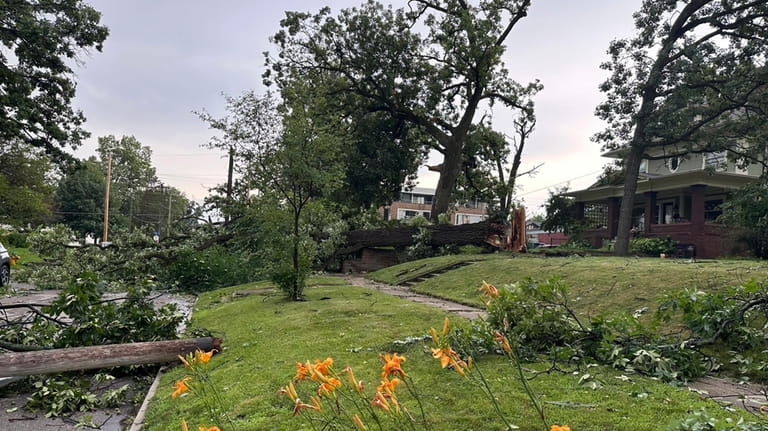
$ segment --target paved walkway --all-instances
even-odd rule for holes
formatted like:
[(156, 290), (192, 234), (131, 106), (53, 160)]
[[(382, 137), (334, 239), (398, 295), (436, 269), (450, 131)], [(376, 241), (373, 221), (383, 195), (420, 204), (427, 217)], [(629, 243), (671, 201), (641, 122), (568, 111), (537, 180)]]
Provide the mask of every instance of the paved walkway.
[(361, 277), (363, 276), (347, 274), (342, 277), (353, 285), (375, 289), (393, 296), (438, 308), (448, 312), (453, 313), (468, 319), (474, 319), (487, 316), (484, 310), (474, 307), (427, 295), (412, 292), (408, 287), (391, 285), (377, 282)]

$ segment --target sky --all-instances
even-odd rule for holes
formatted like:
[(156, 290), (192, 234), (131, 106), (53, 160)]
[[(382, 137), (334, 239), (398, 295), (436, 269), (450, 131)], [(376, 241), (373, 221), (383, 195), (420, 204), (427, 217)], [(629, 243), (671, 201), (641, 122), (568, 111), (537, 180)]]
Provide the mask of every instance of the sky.
[[(264, 51), (277, 52), (268, 40), (278, 29), (285, 10), (317, 12), (325, 4), (335, 11), (360, 4), (362, 0), (283, 0), (279, 2), (232, 0), (217, 2), (198, 0), (90, 0), (90, 4), (102, 13), (102, 23), (111, 29), (102, 51), (92, 51), (80, 57), (81, 65), (76, 67), (77, 95), (73, 104), (88, 118), (84, 127), (93, 134), (76, 153), (79, 158), (94, 155), (98, 136), (131, 135), (153, 150), (152, 160), (161, 181), (181, 190), (191, 199), (201, 201), (212, 187), (226, 181), (227, 163), (222, 153), (201, 147), (215, 134), (192, 112), (205, 110), (216, 116), (225, 116), (223, 94), (236, 96), (250, 88), (263, 93)], [(632, 14), (640, 5), (642, 0), (533, 0), (529, 13), (509, 35), (504, 60), (512, 78), (523, 84), (538, 78), (545, 88), (535, 97), (537, 125), (523, 155), (522, 172), (538, 164), (543, 164), (534, 177), (521, 177), (519, 195), (530, 214), (541, 214), (550, 190), (567, 185), (573, 190), (590, 186), (608, 160), (600, 156), (600, 146), (589, 139), (605, 126), (594, 115), (595, 107), (604, 99), (597, 86), (608, 76), (598, 65), (608, 59), (606, 52), (610, 40), (632, 35)], [(511, 134), (510, 113), (495, 107), (493, 129)], [(419, 173), (419, 187), (435, 187), (437, 174), (421, 169)], [(427, 164), (440, 163), (436, 154)]]

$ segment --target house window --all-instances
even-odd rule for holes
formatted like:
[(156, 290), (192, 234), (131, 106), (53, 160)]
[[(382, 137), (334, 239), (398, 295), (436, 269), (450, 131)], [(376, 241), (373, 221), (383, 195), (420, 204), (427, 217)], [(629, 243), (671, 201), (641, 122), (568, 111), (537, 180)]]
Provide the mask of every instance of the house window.
[(646, 159), (642, 159), (640, 165), (639, 169), (639, 173), (648, 173), (648, 160)]
[(419, 204), (424, 204), (424, 196), (422, 195), (414, 195), (412, 199), (412, 203)]
[(412, 194), (410, 193), (401, 193), (400, 201), (407, 203), (411, 203), (412, 198)]
[(680, 163), (680, 158), (678, 157), (674, 157), (667, 159), (666, 163), (671, 173), (672, 173), (676, 172), (679, 167)]
[(723, 170), (727, 168), (726, 160), (726, 151), (717, 152), (709, 153), (704, 154), (704, 168), (721, 169)]
[(721, 199), (714, 199), (705, 201), (705, 221), (715, 221), (722, 213), (721, 204), (722, 206), (723, 200)]

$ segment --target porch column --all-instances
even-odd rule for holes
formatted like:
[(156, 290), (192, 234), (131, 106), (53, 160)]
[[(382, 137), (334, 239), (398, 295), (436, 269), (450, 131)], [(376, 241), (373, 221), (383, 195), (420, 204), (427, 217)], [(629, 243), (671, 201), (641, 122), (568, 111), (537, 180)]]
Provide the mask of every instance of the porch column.
[(618, 226), (618, 222), (620, 207), (620, 198), (616, 197), (610, 197), (607, 202), (607, 221), (608, 237), (613, 238), (617, 236)]
[(691, 186), (691, 221), (694, 233), (702, 233), (704, 229), (705, 219), (705, 197), (706, 185), (698, 184)]
[(645, 199), (644, 218), (644, 233), (648, 235), (651, 231), (651, 225), (657, 223), (656, 215), (657, 201), (656, 203), (657, 192), (650, 191), (652, 192), (644, 192)]

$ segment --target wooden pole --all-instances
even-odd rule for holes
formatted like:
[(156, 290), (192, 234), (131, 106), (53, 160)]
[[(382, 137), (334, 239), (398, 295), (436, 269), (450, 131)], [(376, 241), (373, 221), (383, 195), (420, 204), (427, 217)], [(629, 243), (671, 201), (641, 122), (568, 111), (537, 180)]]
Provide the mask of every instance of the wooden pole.
[(184, 355), (200, 350), (208, 352), (212, 350), (221, 351), (221, 338), (202, 338), (178, 340), (134, 343), (58, 349), (29, 352), (0, 353), (0, 377), (22, 376), (122, 366), (169, 362), (176, 361), (178, 355)]
[(108, 158), (107, 174), (106, 179), (105, 197), (104, 202), (104, 216), (103, 229), (102, 242), (107, 242), (108, 238), (109, 207), (110, 186), (111, 178), (111, 171), (112, 155), (110, 154)]

